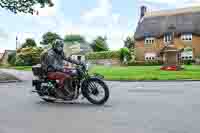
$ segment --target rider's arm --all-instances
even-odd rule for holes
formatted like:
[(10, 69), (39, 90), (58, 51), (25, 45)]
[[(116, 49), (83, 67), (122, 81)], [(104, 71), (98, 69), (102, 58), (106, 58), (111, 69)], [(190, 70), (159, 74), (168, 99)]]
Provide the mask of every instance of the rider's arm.
[(63, 51), (62, 56), (64, 60), (73, 64), (80, 65), (82, 64), (82, 62), (75, 60), (74, 60), (70, 57), (65, 57), (64, 53)]
[(73, 64), (80, 65), (81, 65), (81, 62), (76, 60), (74, 60), (70, 57), (66, 57), (63, 59)]

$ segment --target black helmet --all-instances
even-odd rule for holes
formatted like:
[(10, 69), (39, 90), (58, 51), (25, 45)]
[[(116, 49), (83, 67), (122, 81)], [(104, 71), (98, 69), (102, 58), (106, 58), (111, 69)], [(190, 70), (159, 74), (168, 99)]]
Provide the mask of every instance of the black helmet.
[(58, 53), (62, 53), (63, 52), (64, 42), (62, 39), (57, 39), (53, 42), (52, 46), (53, 50)]

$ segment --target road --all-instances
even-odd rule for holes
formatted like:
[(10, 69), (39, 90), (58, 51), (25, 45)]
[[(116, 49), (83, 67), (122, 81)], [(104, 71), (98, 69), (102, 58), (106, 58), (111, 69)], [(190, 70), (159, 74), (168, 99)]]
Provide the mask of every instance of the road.
[(199, 125), (200, 121), (199, 111), (200, 113), (200, 82), (107, 82), (111, 90), (111, 98), (105, 106), (96, 106), (89, 104), (86, 100), (74, 102), (74, 104), (70, 103), (47, 103), (40, 100), (37, 95), (30, 93), (31, 87), (31, 81), (25, 81), (18, 83), (0, 84), (0, 133), (62, 133), (66, 132), (71, 133), (79, 133), (77, 132), (86, 133), (199, 133), (200, 129)]

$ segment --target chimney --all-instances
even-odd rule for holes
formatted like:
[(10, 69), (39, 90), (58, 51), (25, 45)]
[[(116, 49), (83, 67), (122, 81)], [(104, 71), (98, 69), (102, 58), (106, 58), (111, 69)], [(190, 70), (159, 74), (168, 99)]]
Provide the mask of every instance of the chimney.
[(140, 11), (140, 19), (144, 17), (146, 12), (147, 12), (147, 7), (145, 6), (141, 6)]

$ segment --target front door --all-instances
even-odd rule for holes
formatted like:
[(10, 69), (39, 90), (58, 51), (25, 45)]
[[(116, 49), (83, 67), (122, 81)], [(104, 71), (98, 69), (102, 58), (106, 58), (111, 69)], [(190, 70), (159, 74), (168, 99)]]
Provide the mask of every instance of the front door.
[(165, 64), (170, 65), (176, 65), (178, 62), (177, 57), (177, 53), (175, 52), (167, 52), (166, 55), (166, 60)]

